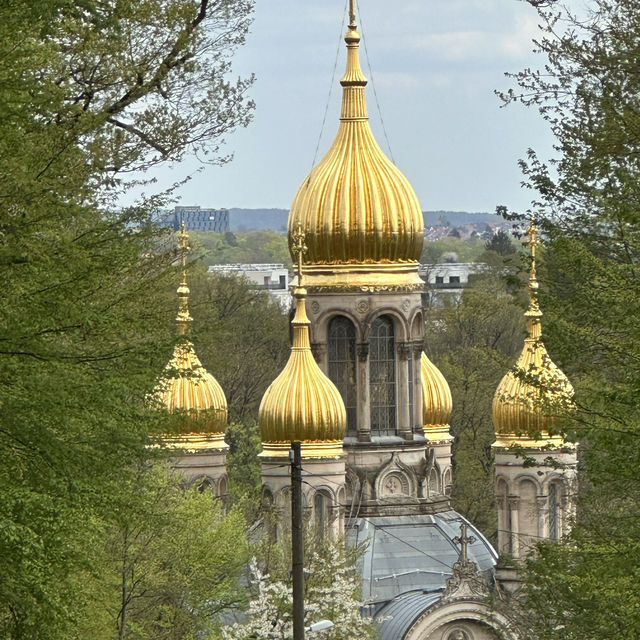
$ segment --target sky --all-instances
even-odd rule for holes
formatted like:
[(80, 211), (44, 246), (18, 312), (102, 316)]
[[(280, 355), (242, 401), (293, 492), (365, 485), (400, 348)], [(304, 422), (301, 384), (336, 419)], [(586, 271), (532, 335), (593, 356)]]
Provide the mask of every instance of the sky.
[[(515, 86), (504, 74), (542, 65), (544, 60), (533, 52), (532, 38), (538, 33), (536, 11), (522, 0), (359, 0), (359, 30), (367, 46), (369, 62), (361, 42), (361, 64), (368, 79), (367, 102), (372, 129), (382, 149), (389, 155), (389, 148), (397, 166), (409, 179), (424, 210), (494, 211), (500, 203), (521, 211), (527, 208), (533, 195), (520, 186), (521, 176), (517, 163), (530, 146), (548, 156), (553, 140), (538, 113), (515, 104), (504, 109), (493, 91)], [(254, 20), (245, 46), (236, 53), (233, 72), (237, 75), (255, 73), (257, 80), (250, 93), (257, 104), (254, 119), (247, 129), (241, 129), (228, 136), (225, 152), (235, 154), (232, 162), (223, 166), (206, 166), (177, 191), (178, 204), (218, 208), (289, 208), (298, 187), (312, 167), (320, 133), (320, 148), (316, 164), (330, 146), (338, 126), (340, 89), (338, 82), (345, 66), (345, 0), (257, 0)], [(196, 158), (187, 158), (182, 164), (156, 172), (161, 185), (196, 171)], [(372, 77), (389, 143), (385, 139), (371, 83)], [(337, 50), (339, 54), (335, 76), (331, 82)], [(321, 127), (331, 87), (325, 124)]]

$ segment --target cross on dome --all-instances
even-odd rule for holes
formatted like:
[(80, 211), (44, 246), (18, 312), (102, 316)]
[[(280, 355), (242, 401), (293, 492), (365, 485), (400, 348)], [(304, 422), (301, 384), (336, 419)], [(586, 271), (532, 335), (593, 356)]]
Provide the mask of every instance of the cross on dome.
[(461, 535), (453, 538), (453, 542), (460, 545), (461, 547), (460, 555), (459, 560), (463, 562), (467, 562), (468, 558), (468, 545), (473, 544), (477, 539), (473, 536), (468, 536), (467, 533), (468, 526), (466, 522), (463, 521), (460, 527), (461, 531)]

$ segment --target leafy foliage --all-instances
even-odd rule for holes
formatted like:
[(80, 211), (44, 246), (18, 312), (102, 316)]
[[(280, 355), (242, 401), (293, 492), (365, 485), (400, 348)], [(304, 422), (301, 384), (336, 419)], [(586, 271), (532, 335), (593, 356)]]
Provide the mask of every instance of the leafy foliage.
[(193, 232), (194, 245), (203, 251), (203, 260), (207, 265), (220, 264), (249, 263), (280, 263), (291, 268), (291, 261), (286, 234), (264, 231), (252, 231), (248, 232), (229, 232), (225, 233), (205, 232)]
[(535, 208), (547, 237), (541, 303), (545, 312), (548, 341), (575, 387), (577, 407), (571, 429), (581, 441), (581, 478), (577, 520), (569, 538), (557, 547), (541, 547), (538, 558), (528, 562), (528, 585), (524, 597), (531, 613), (524, 622), (539, 638), (636, 638), (640, 625), (637, 606), (639, 595), (640, 486), (637, 470), (640, 459), (640, 414), (636, 397), (640, 382), (639, 283), (637, 272), (640, 255), (640, 103), (638, 99), (640, 84), (635, 62), (640, 55), (640, 6), (628, 0), (590, 0), (579, 17), (560, 4), (538, 8), (544, 30), (538, 44), (547, 61), (544, 71), (526, 70), (514, 77), (520, 87), (502, 96), (508, 101), (519, 100), (540, 110), (556, 137), (557, 157), (546, 164), (531, 150), (522, 165), (526, 180), (540, 194)]
[(0, 591), (0, 635), (9, 638), (69, 638), (93, 590), (97, 566), (96, 550), (103, 542), (123, 491), (150, 453), (148, 435), (162, 429), (146, 406), (146, 397), (170, 347), (171, 335), (162, 319), (173, 312), (161, 294), (174, 277), (169, 267), (174, 256), (160, 234), (148, 222), (148, 211), (159, 202), (153, 198), (142, 206), (116, 211), (112, 203), (129, 181), (126, 172), (180, 157), (187, 150), (205, 152), (213, 162), (225, 159), (218, 153), (223, 134), (247, 123), (252, 107), (244, 94), (251, 80), (226, 81), (230, 52), (245, 36), (251, 3), (169, 0), (144, 2), (43, 0), (37, 3), (15, 0), (0, 5), (0, 272), (4, 303), (0, 307), (0, 454), (4, 462), (0, 474), (0, 569), (4, 577)]
[(464, 290), (459, 300), (450, 299), (443, 308), (433, 307), (427, 310), (425, 332), (426, 350), (448, 381), (453, 396), (453, 414), (451, 420), (451, 431), (455, 439), (453, 446), (454, 467), (452, 497), (453, 506), (473, 522), (490, 538), (495, 532), (495, 518), (493, 464), (491, 445), (495, 439), (491, 406), (493, 396), (500, 380), (512, 365), (515, 357), (522, 347), (524, 324), (522, 310), (499, 274), (488, 273), (476, 279), (470, 287)]

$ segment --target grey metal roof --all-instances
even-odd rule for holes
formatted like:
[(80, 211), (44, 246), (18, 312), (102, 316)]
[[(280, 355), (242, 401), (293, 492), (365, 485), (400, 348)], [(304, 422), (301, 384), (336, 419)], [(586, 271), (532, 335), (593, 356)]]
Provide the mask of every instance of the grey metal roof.
[[(453, 542), (453, 538), (460, 535), (460, 525), (465, 519), (455, 511), (451, 510), (435, 514), (382, 517), (356, 518), (346, 534), (350, 544), (367, 544), (361, 560), (363, 583), (363, 601), (380, 605), (403, 593), (411, 591), (425, 591), (432, 592), (443, 588), (459, 555), (459, 547)], [(476, 563), (481, 573), (490, 573), (497, 560), (496, 552), (478, 530), (469, 523), (469, 533), (477, 539), (468, 549), (469, 558)]]
[(417, 591), (398, 596), (379, 611), (378, 617), (381, 621), (378, 626), (378, 640), (397, 640), (403, 637), (415, 620), (428, 608), (440, 600), (442, 596), (441, 592), (432, 593)]

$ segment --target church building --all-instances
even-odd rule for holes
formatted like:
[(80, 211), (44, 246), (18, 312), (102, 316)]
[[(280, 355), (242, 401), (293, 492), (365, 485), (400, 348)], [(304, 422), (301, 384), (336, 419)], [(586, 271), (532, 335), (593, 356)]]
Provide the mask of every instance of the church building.
[[(366, 81), (359, 63), (359, 38), (353, 0), (346, 34), (347, 64), (342, 80), (342, 104), (337, 135), (327, 154), (302, 182), (290, 209), (288, 228), (289, 248), (298, 268), (290, 361), (264, 394), (259, 413), (263, 501), (285, 514), (290, 507), (289, 449), (292, 441), (301, 441), (305, 513), (328, 535), (345, 536), (348, 544), (367, 544), (360, 566), (365, 614), (379, 620), (379, 640), (488, 640), (525, 638), (512, 616), (517, 579), (498, 567), (498, 553), (520, 559), (537, 539), (562, 537), (571, 521), (577, 451), (555, 434), (554, 407), (571, 403), (572, 386), (550, 359), (542, 343), (535, 268), (536, 228), (528, 228), (531, 264), (527, 334), (521, 356), (497, 388), (493, 403), (495, 432), (495, 487), (498, 506), (498, 550), (450, 504), (452, 396), (445, 378), (424, 352), (422, 293), (424, 284), (417, 273), (424, 235), (422, 209), (410, 184), (379, 147), (369, 126), (365, 96)], [(169, 363), (162, 392), (165, 406), (207, 416), (168, 438), (176, 450), (176, 464), (190, 480), (205, 476), (219, 495), (226, 487), (224, 431), (226, 403), (219, 385), (203, 368), (185, 334)], [(184, 335), (190, 320), (187, 304), (188, 290), (185, 279), (180, 287), (179, 331)], [(544, 463), (551, 454), (563, 464), (553, 469)], [(534, 461), (533, 465), (524, 465), (523, 454)]]

